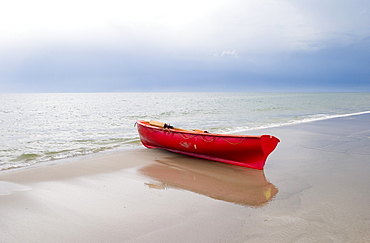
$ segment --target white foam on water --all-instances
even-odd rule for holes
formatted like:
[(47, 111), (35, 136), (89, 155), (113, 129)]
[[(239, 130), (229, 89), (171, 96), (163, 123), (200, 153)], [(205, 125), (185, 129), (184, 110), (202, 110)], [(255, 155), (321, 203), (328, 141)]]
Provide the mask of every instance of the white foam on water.
[(249, 127), (251, 126), (241, 126), (230, 128), (222, 128), (215, 132), (217, 133), (224, 134), (230, 133), (228, 134), (233, 134), (244, 133), (247, 131), (251, 131), (270, 128), (286, 126), (300, 124), (318, 121), (322, 120), (326, 120), (336, 118), (347, 117), (366, 114), (370, 114), (370, 111), (363, 111), (365, 112), (360, 112), (344, 114), (329, 115), (325, 114), (318, 114), (312, 115), (298, 119), (294, 120), (290, 120), (286, 122), (283, 122), (271, 123), (259, 126)]

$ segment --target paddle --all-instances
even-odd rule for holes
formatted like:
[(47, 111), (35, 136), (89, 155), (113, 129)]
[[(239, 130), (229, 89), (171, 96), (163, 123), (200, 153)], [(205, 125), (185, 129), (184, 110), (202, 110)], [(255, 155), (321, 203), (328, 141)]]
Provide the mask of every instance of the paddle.
[[(179, 128), (174, 127), (168, 124), (157, 121), (151, 120), (149, 122), (150, 125), (159, 127), (163, 128), (176, 129), (174, 130), (187, 131), (192, 132), (192, 131)], [(206, 131), (195, 129), (193, 131), (201, 133), (206, 133)]]

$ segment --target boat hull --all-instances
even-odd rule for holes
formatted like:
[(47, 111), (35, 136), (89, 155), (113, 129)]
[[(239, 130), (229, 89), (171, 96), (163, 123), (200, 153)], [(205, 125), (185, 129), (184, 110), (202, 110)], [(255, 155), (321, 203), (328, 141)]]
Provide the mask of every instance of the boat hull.
[(266, 160), (268, 156), (275, 148), (280, 140), (275, 137), (270, 135), (252, 136), (232, 135), (205, 133), (164, 128), (153, 126), (144, 121), (137, 121), (137, 126), (141, 141), (144, 146), (148, 148), (155, 148), (164, 149), (173, 152), (215, 161), (253, 168), (258, 169), (263, 169)]

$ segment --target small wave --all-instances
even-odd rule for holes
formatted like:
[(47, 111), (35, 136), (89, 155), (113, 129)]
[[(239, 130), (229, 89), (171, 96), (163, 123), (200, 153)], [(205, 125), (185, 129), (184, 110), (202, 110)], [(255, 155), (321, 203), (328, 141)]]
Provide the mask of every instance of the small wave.
[(162, 117), (171, 117), (174, 113), (175, 115), (175, 111), (164, 111), (166, 112), (161, 112), (159, 116)]
[(68, 149), (69, 150), (65, 149), (67, 150), (53, 151), (45, 152), (46, 155), (51, 156), (60, 154), (64, 153), (68, 153), (74, 150)]
[(30, 163), (5, 163), (1, 165), (0, 166), (0, 171), (4, 171), (14, 169), (22, 168), (33, 165)]
[(90, 139), (84, 139), (76, 140), (72, 141), (74, 148), (49, 151), (39, 151), (39, 153), (24, 153), (6, 161), (2, 161), (0, 165), (0, 171), (3, 171), (12, 169), (16, 169), (33, 165), (41, 163), (64, 159), (79, 157), (83, 157), (89, 155), (97, 154), (102, 152), (120, 150), (118, 149), (123, 148), (138, 147), (141, 143), (139, 138), (140, 137), (136, 136), (132, 138), (116, 138), (100, 140)]
[(344, 114), (328, 115), (330, 114), (317, 114), (304, 117), (297, 117), (294, 119), (289, 120), (284, 122), (275, 122), (261, 125), (251, 126), (246, 126), (215, 128), (209, 130), (212, 132), (223, 134), (237, 134), (242, 133), (247, 131), (251, 131), (269, 128), (287, 126), (291, 125), (307, 123), (317, 121), (331, 119), (336, 118), (347, 117), (366, 114), (370, 114), (370, 111), (363, 111), (365, 112), (360, 112)]
[(363, 111), (365, 112), (360, 112), (344, 114), (331, 115), (323, 114), (319, 114), (313, 115), (299, 119), (295, 120), (290, 120), (286, 122), (276, 123), (269, 124), (255, 127), (248, 129), (245, 131), (252, 130), (256, 130), (268, 128), (285, 126), (299, 124), (312, 122), (316, 121), (325, 120), (336, 118), (347, 117), (353, 116), (366, 114), (370, 114), (370, 111)]
[(37, 159), (37, 158), (41, 157), (41, 155), (32, 153), (25, 153), (21, 154), (22, 155), (16, 157), (16, 158), (12, 160), (10, 160), (15, 162), (22, 161), (29, 161)]
[(250, 130), (253, 130), (249, 127), (248, 126), (244, 127), (228, 127), (216, 129), (210, 129), (210, 133), (211, 132), (215, 131), (215, 133), (224, 134), (235, 134), (243, 132)]
[(251, 111), (264, 112), (279, 111), (283, 111), (290, 110), (292, 109), (288, 107), (269, 107), (265, 108), (260, 108), (254, 109)]

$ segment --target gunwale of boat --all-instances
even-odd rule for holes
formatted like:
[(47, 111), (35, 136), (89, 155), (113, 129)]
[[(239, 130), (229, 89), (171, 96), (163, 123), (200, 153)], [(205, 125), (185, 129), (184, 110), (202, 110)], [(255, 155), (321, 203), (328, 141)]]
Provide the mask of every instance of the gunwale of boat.
[(269, 135), (240, 135), (226, 134), (210, 133), (204, 132), (200, 132), (189, 130), (184, 130), (176, 128), (165, 128), (154, 126), (150, 124), (146, 121), (138, 121), (136, 122), (141, 124), (139, 125), (142, 125), (148, 128), (153, 129), (160, 131), (166, 131), (170, 132), (188, 134), (205, 136), (220, 137), (245, 138), (260, 138), (263, 136), (271, 136)]

